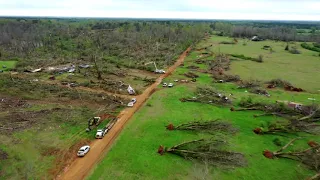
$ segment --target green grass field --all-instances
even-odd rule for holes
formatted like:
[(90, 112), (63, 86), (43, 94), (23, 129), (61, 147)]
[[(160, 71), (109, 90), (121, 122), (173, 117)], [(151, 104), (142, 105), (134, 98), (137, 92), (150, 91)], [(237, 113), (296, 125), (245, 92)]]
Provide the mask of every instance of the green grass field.
[[(308, 50), (302, 48), (298, 42), (289, 44), (290, 47), (296, 47), (302, 54), (292, 54), (286, 51), (285, 50), (286, 42), (264, 41), (256, 42), (239, 39), (237, 45), (226, 45), (222, 44), (218, 45), (216, 44), (222, 41), (232, 41), (232, 38), (214, 36), (204, 44), (214, 44), (211, 50), (216, 53), (221, 52), (231, 54), (242, 54), (249, 57), (257, 58), (261, 54), (264, 58), (264, 63), (259, 63), (251, 61), (245, 61), (241, 60), (232, 62), (230, 73), (240, 75), (241, 78), (246, 79), (257, 79), (267, 81), (276, 78), (280, 78), (288, 81), (298, 87), (315, 92), (320, 90), (320, 84), (316, 83), (315, 79), (320, 79), (320, 75), (319, 71), (320, 67), (320, 60), (319, 53)], [(264, 45), (271, 46), (274, 52), (272, 53), (268, 50), (264, 50), (262, 49)], [(242, 44), (246, 42), (246, 47)]]
[[(0, 70), (7, 71), (11, 70), (11, 69), (15, 68), (15, 67), (17, 63), (17, 61), (0, 61)], [(4, 68), (5, 65), (6, 68)]]
[[(304, 179), (316, 174), (299, 163), (288, 159), (280, 159), (270, 160), (261, 155), (264, 150), (276, 151), (280, 148), (273, 143), (274, 138), (278, 138), (285, 143), (298, 135), (290, 135), (286, 137), (275, 135), (255, 135), (252, 130), (268, 122), (272, 122), (281, 119), (277, 117), (264, 117), (254, 118), (253, 115), (261, 113), (256, 111), (231, 112), (228, 107), (220, 107), (197, 103), (183, 103), (178, 100), (184, 97), (192, 96), (196, 87), (204, 85), (211, 86), (226, 94), (233, 93), (233, 100), (236, 105), (242, 98), (251, 97), (255, 101), (260, 101), (272, 103), (278, 100), (286, 100), (300, 102), (306, 104), (319, 103), (320, 94), (315, 91), (319, 86), (320, 77), (316, 73), (316, 69), (320, 64), (319, 58), (312, 57), (312, 52), (301, 50), (303, 55), (293, 55), (281, 51), (282, 45), (281, 41), (273, 44), (275, 52), (271, 55), (260, 48), (267, 42), (248, 42), (247, 46), (237, 45), (220, 45), (220, 52), (242, 54), (255, 57), (263, 53), (266, 57), (264, 63), (260, 63), (248, 61), (232, 61), (230, 74), (237, 74), (246, 79), (270, 80), (276, 78), (286, 79), (295, 85), (309, 90), (316, 93), (305, 92), (301, 93), (287, 92), (280, 89), (270, 90), (271, 98), (245, 92), (245, 89), (236, 89), (237, 85), (231, 83), (215, 84), (209, 74), (197, 73), (200, 77), (196, 83), (183, 84), (177, 85), (172, 89), (162, 88), (154, 94), (128, 124), (105, 158), (96, 167), (87, 179), (91, 180), (102, 179), (221, 179), (246, 179), (258, 180), (281, 179), (285, 180)], [(219, 118), (231, 122), (234, 126), (239, 128), (240, 132), (233, 136), (222, 137), (230, 142), (229, 150), (243, 153), (248, 161), (248, 167), (229, 169), (218, 167), (205, 166), (201, 163), (192, 162), (170, 154), (160, 155), (156, 152), (160, 144), (169, 147), (184, 142), (209, 136), (205, 134), (196, 134), (188, 132), (174, 131), (167, 131), (165, 126), (171, 123), (175, 125), (196, 120), (210, 120)], [(200, 53), (192, 52), (185, 62), (183, 67), (179, 67), (173, 75), (163, 81), (171, 82), (175, 79), (186, 79), (182, 74), (188, 71), (187, 66), (194, 65), (193, 61)], [(304, 134), (297, 134), (304, 137), (301, 141), (296, 142), (294, 147), (290, 148), (303, 149), (309, 146), (305, 143), (309, 140), (320, 141), (320, 137)], [(224, 37), (215, 37), (197, 46), (202, 47), (216, 42), (228, 40)], [(306, 73), (300, 72), (291, 73), (283, 68), (298, 70), (306, 69)], [(315, 103), (307, 99), (311, 97), (316, 98)], [(215, 45), (213, 51), (219, 51)], [(290, 63), (285, 65), (278, 62)], [(303, 78), (312, 78), (304, 81)], [(208, 173), (205, 172), (208, 167)]]

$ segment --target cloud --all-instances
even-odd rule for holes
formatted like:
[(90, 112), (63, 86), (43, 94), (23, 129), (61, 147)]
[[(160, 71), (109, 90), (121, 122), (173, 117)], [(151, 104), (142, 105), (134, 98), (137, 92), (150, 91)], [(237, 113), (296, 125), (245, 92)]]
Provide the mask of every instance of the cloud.
[(302, 1), (298, 0), (160, 0), (98, 0), (57, 0), (49, 2), (44, 0), (0, 0), (0, 16), (53, 16), (76, 17), (125, 17), (148, 18), (158, 18), (213, 19), (245, 19), (286, 20), (320, 20), (320, 10), (319, 12), (320, 2), (317, 0), (306, 0)]

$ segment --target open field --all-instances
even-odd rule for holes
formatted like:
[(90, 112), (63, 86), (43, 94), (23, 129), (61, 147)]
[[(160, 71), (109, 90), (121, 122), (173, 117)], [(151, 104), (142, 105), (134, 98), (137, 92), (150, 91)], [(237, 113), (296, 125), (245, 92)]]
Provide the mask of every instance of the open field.
[[(15, 67), (15, 66), (17, 62), (18, 61), (0, 61), (0, 70), (6, 71), (10, 70)], [(5, 67), (7, 68), (4, 68)]]
[[(244, 54), (245, 56), (256, 57), (262, 53), (265, 57), (264, 62), (260, 63), (244, 60), (231, 60), (231, 70), (225, 73), (239, 75), (244, 79), (258, 79), (264, 81), (268, 81), (275, 78), (279, 78), (287, 80), (296, 86), (307, 90), (307, 92), (289, 92), (279, 88), (268, 90), (270, 97), (250, 93), (245, 89), (238, 89), (235, 83), (213, 83), (213, 79), (210, 74), (194, 71), (199, 77), (196, 82), (182, 83), (177, 83), (175, 87), (171, 88), (158, 87), (158, 91), (148, 100), (146, 104), (139, 112), (135, 114), (105, 158), (94, 169), (88, 179), (223, 179), (302, 179), (315, 175), (314, 171), (309, 170), (301, 163), (287, 159), (266, 159), (261, 152), (265, 150), (277, 151), (280, 147), (273, 142), (277, 137), (283, 144), (295, 137), (302, 136), (302, 140), (298, 141), (288, 148), (292, 150), (299, 150), (308, 148), (307, 142), (311, 140), (320, 142), (319, 136), (299, 132), (294, 134), (278, 135), (257, 135), (252, 132), (254, 128), (283, 119), (275, 116), (253, 117), (253, 115), (263, 113), (259, 111), (249, 111), (231, 112), (229, 106), (218, 106), (189, 102), (182, 102), (178, 99), (195, 96), (194, 92), (198, 86), (210, 86), (225, 94), (234, 94), (231, 98), (235, 107), (244, 98), (250, 97), (256, 102), (273, 103), (277, 100), (298, 102), (307, 105), (315, 103), (319, 105), (320, 93), (316, 90), (320, 88), (318, 82), (320, 78), (316, 72), (319, 65), (319, 58), (313, 56), (313, 52), (297, 48), (302, 51), (302, 55), (292, 55), (284, 50), (284, 43), (268, 41), (256, 42), (247, 42), (247, 46), (243, 46), (239, 39), (239, 45), (220, 45), (220, 52), (231, 54)], [(168, 148), (180, 143), (208, 137), (208, 134), (166, 130), (166, 126), (171, 123), (175, 125), (192, 121), (206, 121), (219, 118), (229, 122), (239, 129), (239, 134), (219, 137), (229, 141), (229, 149), (244, 154), (248, 162), (247, 167), (230, 168), (207, 166), (200, 162), (189, 161), (168, 153), (161, 156), (156, 151), (161, 144)], [(183, 67), (178, 68), (172, 76), (166, 78), (163, 82), (172, 82), (176, 79), (188, 79), (183, 74), (191, 70), (187, 66), (195, 65), (204, 70), (208, 65), (193, 63), (202, 52), (194, 50), (186, 60)], [(228, 38), (215, 36), (199, 44), (196, 48), (205, 47), (213, 43), (214, 54), (219, 51), (218, 41), (232, 41)], [(261, 48), (269, 42), (275, 52), (271, 54)], [(295, 69), (295, 73), (289, 73), (283, 69)], [(307, 99), (314, 97), (314, 101)], [(246, 67), (245, 71), (240, 67)], [(288, 64), (280, 64), (284, 62)]]
[[(232, 38), (214, 36), (210, 40), (205, 43), (208, 44), (214, 44), (211, 50), (216, 53), (220, 52), (230, 54), (242, 54), (249, 57), (257, 58), (260, 54), (263, 55), (264, 61), (263, 63), (257, 63), (252, 61), (234, 60), (231, 64), (231, 69), (230, 73), (239, 75), (242, 79), (257, 79), (265, 81), (268, 81), (272, 79), (279, 78), (286, 80), (298, 87), (314, 92), (320, 89), (320, 84), (313, 81), (316, 79), (320, 79), (320, 75), (319, 71), (320, 67), (320, 60), (319, 53), (308, 50), (302, 48), (298, 42), (289, 44), (290, 47), (296, 47), (302, 54), (292, 54), (285, 50), (286, 42), (277, 42), (268, 40), (266, 41), (255, 42), (242, 39), (238, 39), (238, 44), (232, 45), (218, 44), (219, 42), (226, 41), (232, 41)], [(270, 53), (270, 51), (262, 49), (264, 45), (271, 46), (274, 52)], [(247, 45), (243, 46), (244, 41)]]

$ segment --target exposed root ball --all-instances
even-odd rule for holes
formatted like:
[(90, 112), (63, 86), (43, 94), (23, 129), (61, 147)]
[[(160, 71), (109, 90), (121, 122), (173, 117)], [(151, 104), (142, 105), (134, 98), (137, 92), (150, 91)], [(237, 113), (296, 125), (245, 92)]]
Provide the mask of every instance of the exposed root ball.
[(260, 128), (255, 128), (253, 131), (254, 133), (259, 135), (263, 134), (262, 129)]
[(320, 145), (314, 141), (309, 141), (308, 144), (310, 147), (315, 147)]
[(171, 123), (167, 126), (167, 130), (170, 130), (171, 131), (175, 129), (172, 123)]
[(165, 149), (164, 146), (160, 145), (162, 146), (159, 146), (157, 153), (160, 153), (158, 154), (163, 155), (165, 153)]
[(263, 153), (264, 156), (269, 159), (273, 159), (274, 157), (273, 153), (271, 151), (267, 150), (266, 149)]

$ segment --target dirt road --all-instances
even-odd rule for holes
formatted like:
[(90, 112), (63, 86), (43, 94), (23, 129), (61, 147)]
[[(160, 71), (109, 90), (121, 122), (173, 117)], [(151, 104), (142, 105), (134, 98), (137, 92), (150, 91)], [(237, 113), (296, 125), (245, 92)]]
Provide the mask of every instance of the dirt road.
[(57, 177), (57, 179), (70, 180), (77, 180), (84, 179), (88, 174), (93, 167), (103, 159), (106, 153), (110, 148), (112, 144), (118, 136), (125, 125), (133, 115), (145, 102), (155, 90), (162, 80), (171, 74), (184, 60), (186, 56), (191, 49), (192, 48), (188, 48), (179, 58), (176, 63), (167, 70), (166, 74), (161, 75), (157, 80), (140, 95), (137, 98), (137, 103), (132, 108), (128, 108), (122, 111), (118, 116), (118, 121), (114, 126), (107, 134), (104, 138), (99, 140), (95, 140), (90, 144), (91, 148), (90, 152), (86, 156), (82, 158), (77, 158), (67, 167), (65, 169), (60, 176)]

